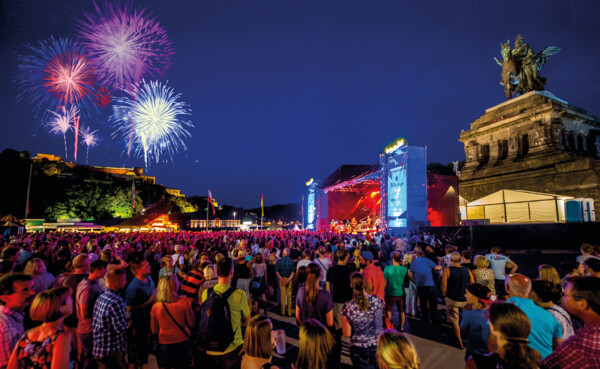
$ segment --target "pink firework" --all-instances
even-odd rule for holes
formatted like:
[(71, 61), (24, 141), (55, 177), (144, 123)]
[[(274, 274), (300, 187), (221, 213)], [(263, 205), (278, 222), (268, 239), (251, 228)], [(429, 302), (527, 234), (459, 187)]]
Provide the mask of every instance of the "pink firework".
[(124, 6), (108, 3), (102, 7), (95, 3), (95, 11), (86, 13), (85, 19), (79, 22), (77, 31), (81, 44), (85, 46), (96, 70), (98, 78), (101, 84), (115, 90), (123, 87), (127, 89), (145, 77), (161, 78), (171, 64), (171, 57), (174, 51), (165, 29), (160, 26), (155, 17), (151, 17), (144, 9), (132, 9), (131, 1)]
[(112, 100), (112, 92), (108, 89), (105, 87), (100, 87), (98, 90), (92, 93), (92, 99), (95, 105), (99, 107), (103, 108), (109, 105)]
[(85, 55), (79, 51), (66, 51), (53, 57), (48, 63), (44, 69), (44, 86), (51, 95), (58, 100), (60, 104), (67, 104), (71, 105), (76, 104), (90, 93), (95, 82), (95, 78), (94, 71)]

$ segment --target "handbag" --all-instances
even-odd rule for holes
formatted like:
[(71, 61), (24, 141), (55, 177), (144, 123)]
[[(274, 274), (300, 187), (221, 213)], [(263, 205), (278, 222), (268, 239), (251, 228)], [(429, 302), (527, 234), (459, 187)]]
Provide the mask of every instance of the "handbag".
[(262, 282), (263, 277), (258, 277), (259, 279), (257, 280), (255, 279), (251, 281), (250, 288), (253, 290), (258, 290), (261, 288)]

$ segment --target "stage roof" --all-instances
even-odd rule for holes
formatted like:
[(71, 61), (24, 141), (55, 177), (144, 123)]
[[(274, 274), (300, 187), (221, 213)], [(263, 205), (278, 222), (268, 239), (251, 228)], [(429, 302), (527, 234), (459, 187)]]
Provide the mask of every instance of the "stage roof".
[(320, 188), (326, 188), (340, 184), (350, 180), (358, 178), (372, 174), (378, 172), (380, 167), (379, 165), (341, 165), (338, 169), (325, 179)]

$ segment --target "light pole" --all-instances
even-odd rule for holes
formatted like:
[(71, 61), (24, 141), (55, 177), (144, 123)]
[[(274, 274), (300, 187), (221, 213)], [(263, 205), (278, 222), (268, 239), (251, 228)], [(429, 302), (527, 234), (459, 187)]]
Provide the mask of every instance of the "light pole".
[(234, 210), (233, 214), (234, 218), (234, 225), (233, 223), (234, 230), (236, 226), (235, 222), (236, 218), (236, 213)]

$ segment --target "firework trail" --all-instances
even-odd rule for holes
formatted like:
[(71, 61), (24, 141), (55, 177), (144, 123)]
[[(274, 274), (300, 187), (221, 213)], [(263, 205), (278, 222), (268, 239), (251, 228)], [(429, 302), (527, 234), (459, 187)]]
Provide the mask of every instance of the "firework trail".
[(28, 55), (18, 55), (18, 73), (16, 79), (20, 92), (17, 99), (30, 99), (34, 105), (34, 112), (53, 110), (62, 105), (80, 105), (87, 109), (89, 102), (89, 95), (93, 90), (95, 82), (95, 72), (84, 52), (83, 47), (66, 38), (55, 39), (51, 37), (39, 42), (36, 46), (29, 44), (24, 46), (32, 53)]
[(86, 165), (88, 162), (89, 148), (94, 147), (98, 145), (99, 140), (96, 134), (98, 130), (91, 131), (90, 127), (89, 126), (87, 127), (82, 127), (80, 134), (87, 148), (86, 155)]
[(73, 115), (78, 113), (75, 108), (71, 109), (67, 109), (66, 106), (59, 106), (58, 112), (54, 111), (47, 111), (54, 117), (46, 124), (50, 129), (50, 133), (57, 134), (62, 134), (64, 139), (65, 151), (65, 159), (67, 159), (68, 155), (66, 137), (66, 133), (73, 128), (72, 123), (73, 119)]
[(151, 17), (144, 9), (132, 9), (131, 1), (124, 6), (108, 3), (102, 7), (95, 4), (95, 11), (84, 13), (85, 19), (78, 23), (77, 32), (81, 42), (85, 47), (96, 69), (100, 84), (114, 90), (122, 88), (128, 89), (145, 77), (160, 78), (171, 65), (171, 57), (175, 52), (167, 36), (166, 30), (160, 26), (155, 17)]
[(110, 118), (116, 129), (112, 136), (120, 136), (128, 140), (130, 139), (130, 131), (133, 124), (133, 135), (130, 141), (136, 155), (144, 157), (145, 167), (153, 159), (158, 163), (162, 157), (166, 155), (172, 160), (174, 154), (178, 152), (179, 148), (187, 149), (183, 139), (191, 136), (186, 128), (193, 128), (192, 123), (186, 118), (191, 115), (191, 111), (186, 103), (179, 101), (180, 94), (175, 94), (173, 89), (157, 81), (147, 82), (143, 80), (141, 82), (132, 86), (132, 92), (125, 91), (128, 96), (117, 98), (113, 107), (113, 114)]

